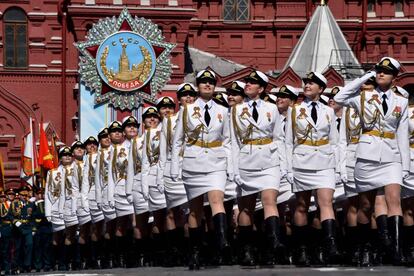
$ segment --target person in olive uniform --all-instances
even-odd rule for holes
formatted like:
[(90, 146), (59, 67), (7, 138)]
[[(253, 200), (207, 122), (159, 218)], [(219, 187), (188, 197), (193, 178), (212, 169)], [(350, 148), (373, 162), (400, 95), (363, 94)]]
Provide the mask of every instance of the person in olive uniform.
[(33, 262), (36, 272), (40, 272), (41, 269), (46, 272), (52, 268), (51, 254), (52, 242), (52, 224), (46, 219), (45, 212), (44, 190), (41, 188), (35, 189), (35, 201), (33, 210), (32, 217), (34, 221), (34, 235), (33, 239), (34, 243)]
[(0, 204), (0, 226), (1, 242), (0, 246), (2, 259), (0, 260), (2, 265), (1, 266), (2, 274), (4, 271), (5, 275), (11, 275), (11, 269), (10, 258), (8, 257), (11, 252), (12, 231), (13, 215), (10, 208), (13, 201), (15, 197), (15, 191), (12, 189), (8, 189), (6, 192), (7, 198), (4, 202)]
[(28, 200), (28, 188), (24, 186), (19, 192), (20, 198), (13, 201), (11, 205), (12, 213), (14, 217), (14, 226), (16, 227), (15, 252), (13, 259), (16, 263), (16, 269), (22, 268), (22, 271), (27, 272), (31, 272), (32, 251), (33, 247), (32, 224), (31, 218), (32, 220), (33, 203)]

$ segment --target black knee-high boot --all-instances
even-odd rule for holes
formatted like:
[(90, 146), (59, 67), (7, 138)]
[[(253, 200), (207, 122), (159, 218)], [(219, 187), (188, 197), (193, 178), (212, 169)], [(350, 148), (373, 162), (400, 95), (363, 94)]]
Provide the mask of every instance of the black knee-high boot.
[(230, 264), (231, 260), (231, 250), (230, 245), (227, 239), (227, 223), (226, 214), (224, 213), (219, 213), (213, 216), (214, 229), (217, 247), (219, 255), (219, 264)]
[(199, 270), (200, 268), (200, 251), (202, 236), (202, 230), (201, 226), (196, 228), (189, 228), (190, 248), (189, 265), (189, 269), (192, 270)]
[(247, 266), (255, 266), (256, 264), (252, 241), (253, 235), (253, 227), (254, 226), (251, 225), (247, 226), (239, 226), (239, 231), (238, 238), (240, 247), (239, 260), (240, 265)]
[(359, 265), (363, 267), (369, 267), (373, 265), (372, 247), (371, 244), (370, 239), (371, 241), (370, 233), (371, 228), (370, 223), (366, 224), (358, 224), (359, 240), (360, 249), (359, 252)]
[(392, 244), (392, 250), (391, 248), (392, 256), (392, 264), (395, 265), (402, 265), (404, 262), (404, 260), (402, 252), (402, 233), (403, 217), (401, 216), (393, 216), (388, 218), (388, 228)]
[(414, 225), (410, 225), (412, 226), (403, 226), (405, 251), (406, 261), (408, 266), (414, 266)]
[(326, 263), (331, 264), (339, 264), (341, 261), (341, 255), (338, 249), (336, 239), (336, 223), (334, 219), (328, 219), (323, 221), (322, 222), (322, 228), (324, 236), (324, 247), (325, 257)]
[(346, 263), (349, 265), (353, 266), (357, 266), (359, 262), (358, 238), (358, 227), (354, 226), (348, 226), (346, 229), (346, 247), (345, 245), (346, 251)]
[(281, 234), (280, 221), (278, 216), (272, 216), (265, 219), (264, 221), (266, 241), (266, 252), (264, 260), (265, 264), (269, 265), (277, 263), (280, 263), (281, 258), (285, 253), (285, 247), (281, 241)]
[(308, 252), (308, 245), (307, 247), (309, 236), (309, 228), (307, 225), (303, 226), (298, 226), (294, 225), (292, 231), (293, 229), (293, 238), (296, 244), (295, 248), (294, 259), (294, 263), (298, 266), (309, 266), (310, 264), (310, 260)]

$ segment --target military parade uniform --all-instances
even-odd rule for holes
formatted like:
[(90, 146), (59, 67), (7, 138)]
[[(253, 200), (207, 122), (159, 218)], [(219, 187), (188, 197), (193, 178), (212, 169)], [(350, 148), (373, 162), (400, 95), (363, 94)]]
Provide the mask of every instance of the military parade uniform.
[[(157, 128), (149, 128), (145, 130), (144, 137), (142, 155), (142, 172), (141, 176), (142, 178), (141, 183), (143, 191), (144, 197), (149, 197), (149, 209), (151, 212), (159, 210), (166, 208), (166, 201), (164, 193), (164, 185), (161, 183), (157, 184), (157, 171), (159, 166), (158, 163), (160, 148), (159, 149), (161, 129), (162, 124), (158, 124)], [(156, 108), (150, 107), (143, 112), (143, 116), (154, 114), (159, 114)]]
[[(356, 151), (355, 177), (357, 193), (376, 190), (391, 184), (403, 184), (403, 178), (409, 177), (410, 163), (409, 136), (408, 101), (405, 97), (395, 94), (391, 88), (384, 92), (378, 87), (372, 91), (363, 91), (359, 93), (360, 87), (368, 80), (378, 73), (370, 72), (345, 86), (335, 97), (335, 101), (346, 106), (356, 109), (360, 114), (362, 132)], [(402, 227), (402, 217), (395, 215), (387, 218), (389, 233), (386, 238), (391, 238), (392, 247), (384, 244), (391, 252), (392, 262), (399, 265), (402, 260), (400, 231)], [(376, 66), (374, 70), (395, 76), (399, 73), (400, 63), (394, 59), (385, 56)], [(362, 257), (369, 253), (369, 224), (360, 224), (360, 232), (363, 248)], [(363, 263), (370, 266), (370, 260)]]
[[(12, 233), (14, 216), (13, 216), (11, 207), (12, 203), (8, 199), (1, 203), (0, 204), (0, 226), (1, 242), (0, 246), (2, 259), (1, 260), (1, 271), (3, 271), (7, 274), (11, 275), (11, 265), (10, 260), (11, 262), (10, 254), (12, 254), (11, 250), (12, 246)], [(11, 188), (5, 192), (7, 193), (15, 193)]]
[(58, 168), (54, 169), (48, 171), (45, 190), (45, 213), (46, 217), (52, 224), (53, 232), (61, 231), (65, 229), (65, 223), (63, 219), (63, 213), (60, 211), (63, 210), (63, 204), (65, 203), (64, 194), (65, 185), (64, 182), (64, 167), (60, 165)]
[[(110, 163), (108, 169), (108, 203), (110, 207), (115, 206), (116, 216), (121, 217), (129, 215), (134, 213), (133, 205), (128, 202), (126, 191), (126, 183), (128, 163), (128, 157), (131, 145), (131, 141), (126, 139), (123, 143), (119, 144), (113, 144), (110, 151), (110, 158), (109, 156)], [(121, 124), (118, 122), (114, 122), (117, 124), (121, 127)]]
[[(33, 203), (22, 199), (15, 199), (11, 204), (11, 210), (14, 218), (13, 221), (15, 228), (16, 226), (15, 239), (15, 253), (13, 257), (15, 263), (11, 262), (13, 267), (14, 264), (17, 269), (23, 269), (23, 271), (29, 272), (32, 262), (33, 235), (32, 237), (33, 227), (32, 215), (33, 209)], [(21, 193), (28, 193), (27, 189), (20, 192)]]
[[(408, 108), (408, 121), (409, 127), (408, 131), (409, 135), (410, 151), (410, 171), (409, 176), (404, 179), (402, 185), (401, 195), (402, 199), (410, 198), (414, 196), (414, 105), (410, 105)], [(396, 91), (399, 91), (396, 93), (401, 93), (401, 96), (405, 94), (401, 88), (397, 88)], [(407, 97), (408, 99), (408, 94)]]
[[(178, 113), (163, 119), (162, 126), (159, 141), (159, 160), (157, 174), (157, 186), (163, 186), (165, 194), (167, 208), (170, 209), (181, 205), (187, 202), (187, 197), (183, 181), (181, 176), (183, 172), (179, 171), (179, 177), (174, 181), (171, 177), (171, 168), (173, 135), (174, 135), (177, 125), (178, 117)], [(179, 156), (179, 169), (182, 165), (182, 156)], [(185, 86), (182, 86), (182, 89), (185, 90)], [(188, 91), (192, 88), (187, 88)], [(180, 90), (179, 88), (178, 92), (179, 94)]]
[(132, 144), (128, 157), (128, 172), (126, 189), (126, 193), (129, 199), (132, 195), (132, 202), (134, 207), (134, 211), (136, 215), (144, 214), (149, 211), (148, 193), (144, 195), (143, 188), (141, 182), (142, 177), (141, 174), (143, 143), (143, 136), (137, 136), (132, 140)]
[[(334, 110), (319, 101), (312, 101), (306, 98), (302, 103), (294, 105), (288, 112), (286, 130), (286, 154), (288, 162), (288, 180), (292, 185), (292, 191), (296, 193), (321, 189), (330, 189), (335, 192), (336, 182), (340, 181), (340, 159), (338, 142), (339, 138)], [(324, 251), (325, 255), (321, 262), (336, 262), (339, 257), (339, 253), (336, 246), (335, 219), (326, 219), (321, 222), (324, 235)], [(295, 224), (293, 233), (297, 242), (295, 261), (301, 265), (309, 265), (308, 252), (309, 241), (304, 237), (308, 231), (307, 225), (299, 226)], [(322, 88), (326, 87), (327, 80), (322, 74), (311, 72), (304, 79), (305, 85), (309, 82), (318, 84)]]
[(74, 187), (75, 183), (75, 170), (77, 170), (75, 162), (72, 162), (72, 164), (66, 166), (62, 166), (63, 174), (63, 179), (64, 187), (63, 191), (64, 196), (63, 198), (64, 202), (63, 207), (59, 212), (63, 214), (66, 229), (67, 228), (79, 224), (78, 218), (76, 214), (77, 210), (77, 192)]
[[(52, 240), (52, 224), (46, 219), (45, 200), (41, 199), (42, 200), (36, 200), (35, 202), (32, 216), (34, 221), (34, 230), (35, 234), (33, 239), (35, 251), (33, 255), (33, 262), (35, 270), (38, 272), (42, 269), (45, 271), (49, 271), (52, 267), (52, 258), (51, 254)], [(41, 189), (35, 192), (38, 193), (42, 193), (45, 192)]]

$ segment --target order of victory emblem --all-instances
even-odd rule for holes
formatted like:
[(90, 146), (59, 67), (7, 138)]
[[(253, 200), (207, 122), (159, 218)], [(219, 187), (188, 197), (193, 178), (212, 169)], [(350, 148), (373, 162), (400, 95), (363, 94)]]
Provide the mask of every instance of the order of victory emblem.
[(175, 45), (164, 41), (162, 34), (157, 25), (146, 19), (137, 17), (133, 18), (125, 7), (118, 18), (114, 17), (102, 19), (91, 28), (87, 34), (86, 41), (74, 44), (81, 52), (79, 67), (80, 79), (89, 89), (95, 93), (95, 104), (100, 104), (109, 101), (115, 108), (131, 110), (140, 106), (143, 99), (152, 102), (156, 102), (156, 95), (170, 78), (172, 71), (170, 59), (170, 54)]

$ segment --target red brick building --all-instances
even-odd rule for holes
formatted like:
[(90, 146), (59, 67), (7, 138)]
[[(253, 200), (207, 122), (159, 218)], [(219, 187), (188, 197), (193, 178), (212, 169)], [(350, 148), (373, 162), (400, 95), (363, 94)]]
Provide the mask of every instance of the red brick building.
[[(87, 31), (99, 18), (119, 15), (123, 7), (127, 6), (131, 14), (151, 19), (162, 28), (166, 40), (177, 44), (172, 54), (173, 72), (172, 79), (163, 93), (170, 93), (184, 78), (191, 79), (191, 74), (201, 66), (216, 63), (212, 67), (220, 76), (222, 86), (247, 74), (252, 66), (272, 75), (271, 84), (277, 86), (286, 81), (300, 87), (300, 80), (291, 69), (283, 70), (288, 59), (320, 1), (308, 0), (133, 0), (2, 0), (0, 7), (0, 151), (5, 161), (6, 177), (10, 183), (18, 181), (21, 137), (29, 130), (29, 116), (39, 120), (42, 113), (50, 133), (55, 131), (64, 142), (71, 143), (76, 134), (78, 103), (78, 53), (72, 43), (83, 40)], [(328, 5), (354, 53), (364, 68), (370, 68), (381, 56), (388, 55), (399, 59), (403, 65), (402, 73), (399, 79), (400, 85), (410, 89), (414, 89), (414, 1), (402, 0), (329, 0)], [(330, 70), (327, 74), (339, 80), (338, 74)]]

